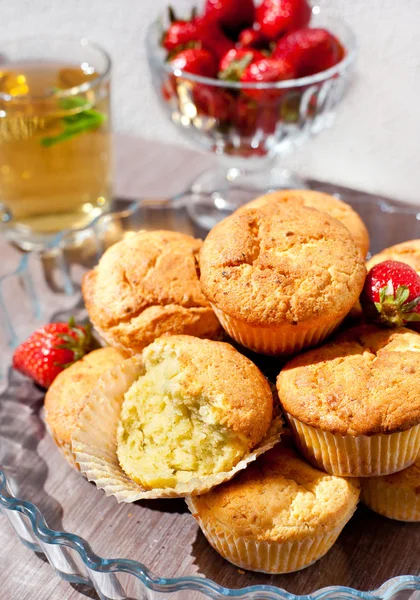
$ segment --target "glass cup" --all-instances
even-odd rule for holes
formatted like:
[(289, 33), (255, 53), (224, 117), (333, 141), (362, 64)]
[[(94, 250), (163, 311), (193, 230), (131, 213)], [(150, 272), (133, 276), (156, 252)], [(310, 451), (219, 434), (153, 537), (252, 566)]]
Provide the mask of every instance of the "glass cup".
[(34, 38), (0, 44), (0, 222), (9, 239), (25, 250), (45, 248), (62, 230), (83, 228), (108, 208), (111, 200), (110, 76), (111, 62), (108, 54), (99, 47), (84, 39)]

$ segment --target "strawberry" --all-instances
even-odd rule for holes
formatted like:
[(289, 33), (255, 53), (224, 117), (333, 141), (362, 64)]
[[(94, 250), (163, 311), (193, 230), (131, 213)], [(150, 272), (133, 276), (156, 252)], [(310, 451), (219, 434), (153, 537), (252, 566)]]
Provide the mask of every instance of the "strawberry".
[(166, 50), (171, 51), (184, 46), (193, 41), (199, 40), (199, 33), (195, 21), (187, 21), (179, 20), (171, 23), (168, 29), (165, 33), (162, 40), (162, 45)]
[(212, 54), (207, 50), (199, 48), (191, 48), (181, 51), (168, 61), (173, 69), (212, 78), (217, 76), (217, 67), (216, 62)]
[(238, 47), (245, 48), (249, 48), (264, 49), (268, 47), (268, 41), (265, 37), (260, 30), (257, 30), (253, 28), (247, 28), (242, 30), (238, 38)]
[(31, 378), (42, 387), (48, 388), (59, 373), (85, 355), (91, 348), (92, 340), (90, 327), (75, 326), (74, 319), (70, 319), (68, 323), (61, 322), (48, 324), (35, 331), (30, 337), (17, 348), (13, 356), (13, 367), (17, 370)]
[(310, 6), (307, 0), (263, 0), (256, 12), (256, 21), (260, 28), (261, 33), (270, 40), (275, 41), (282, 35), (291, 31), (307, 26), (310, 20), (312, 11)]
[(232, 118), (235, 102), (233, 96), (229, 93), (219, 88), (214, 87), (201, 84), (196, 84), (193, 89), (193, 97), (198, 113), (221, 121), (228, 121)]
[(320, 72), (332, 67), (342, 59), (344, 52), (340, 42), (331, 33), (324, 29), (318, 29), (305, 28), (292, 32), (280, 39), (273, 53), (273, 57), (290, 61), (294, 65), (298, 77), (310, 75)]
[[(251, 63), (244, 71), (240, 79), (241, 83), (269, 83), (292, 79), (295, 77), (295, 72), (290, 62), (283, 60), (279, 60), (271, 58), (265, 58)], [(271, 88), (267, 89), (250, 89), (244, 88), (243, 93), (257, 101), (264, 102), (272, 102), (278, 99), (284, 92), (284, 90)]]
[(252, 26), (255, 18), (255, 8), (253, 0), (207, 0), (205, 5), (204, 18), (210, 20), (215, 20), (223, 30), (224, 30), (231, 36), (235, 37), (245, 28)]
[(410, 323), (420, 321), (420, 277), (412, 267), (402, 262), (388, 260), (374, 266), (368, 273), (361, 298), (362, 306), (367, 318), (389, 327), (398, 327)]
[(275, 106), (262, 106), (251, 98), (242, 95), (237, 98), (234, 116), (234, 123), (242, 136), (248, 137), (252, 136), (259, 130), (268, 135), (273, 134), (276, 128), (278, 120), (278, 112)]
[(219, 72), (218, 77), (221, 79), (233, 81), (239, 81), (244, 70), (252, 62), (265, 58), (263, 54), (259, 51), (251, 48), (243, 49), (232, 48), (223, 56), (219, 66)]
[(223, 33), (216, 21), (212, 21), (203, 17), (197, 17), (190, 21), (176, 21), (171, 24), (163, 37), (162, 42), (163, 47), (170, 52), (178, 49), (182, 49), (194, 42), (211, 52), (218, 60), (233, 46), (233, 42)]

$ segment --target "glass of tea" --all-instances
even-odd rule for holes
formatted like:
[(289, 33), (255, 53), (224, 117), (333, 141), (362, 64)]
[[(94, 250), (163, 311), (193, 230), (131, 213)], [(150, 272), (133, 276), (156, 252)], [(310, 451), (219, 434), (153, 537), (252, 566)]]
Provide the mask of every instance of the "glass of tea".
[(8, 238), (26, 250), (44, 248), (62, 230), (83, 228), (109, 207), (111, 199), (110, 80), (111, 62), (107, 53), (87, 40), (71, 40), (51, 38), (33, 39), (0, 44), (0, 220)]

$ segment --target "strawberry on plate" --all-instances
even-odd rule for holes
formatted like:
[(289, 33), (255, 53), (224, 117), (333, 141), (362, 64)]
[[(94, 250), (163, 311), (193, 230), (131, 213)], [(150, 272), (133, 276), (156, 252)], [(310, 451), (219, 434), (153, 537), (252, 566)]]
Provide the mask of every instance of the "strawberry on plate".
[(398, 327), (420, 322), (420, 277), (413, 268), (406, 264), (398, 261), (388, 260), (374, 266), (368, 273), (361, 298), (361, 303), (367, 319), (389, 327)]
[(250, 48), (232, 48), (223, 56), (219, 66), (219, 78), (221, 79), (233, 81), (239, 81), (244, 70), (251, 63), (265, 58), (265, 56), (258, 50)]
[(209, 51), (202, 48), (190, 48), (181, 51), (168, 61), (174, 70), (179, 70), (194, 74), (212, 78), (216, 76), (217, 72), (217, 67), (216, 62), (213, 56)]
[(309, 24), (312, 12), (311, 8), (307, 0), (263, 0), (256, 12), (256, 21), (260, 28), (261, 33), (268, 39), (274, 41), (284, 34), (297, 29), (305, 27)]
[[(291, 63), (287, 60), (270, 58), (265, 58), (251, 63), (244, 71), (240, 79), (241, 83), (270, 83), (293, 79), (295, 76), (295, 70)], [(271, 88), (267, 89), (252, 89), (244, 88), (243, 93), (257, 101), (269, 103), (275, 101), (283, 95), (284, 91), (280, 89)]]
[(255, 18), (255, 8), (253, 0), (207, 0), (205, 5), (204, 18), (210, 20), (216, 20), (221, 27), (230, 35), (235, 36), (245, 28), (252, 26)]
[(295, 68), (298, 77), (302, 77), (318, 73), (330, 68), (339, 62), (343, 57), (344, 51), (340, 43), (335, 36), (325, 29), (315, 28), (303, 28), (288, 34), (280, 39), (273, 53), (273, 58), (288, 60)]
[(13, 357), (13, 367), (17, 370), (31, 378), (42, 387), (48, 388), (59, 373), (82, 357), (91, 350), (92, 338), (89, 326), (83, 327), (75, 324), (74, 319), (70, 319), (68, 323), (61, 322), (48, 324), (35, 331), (32, 335), (15, 350)]

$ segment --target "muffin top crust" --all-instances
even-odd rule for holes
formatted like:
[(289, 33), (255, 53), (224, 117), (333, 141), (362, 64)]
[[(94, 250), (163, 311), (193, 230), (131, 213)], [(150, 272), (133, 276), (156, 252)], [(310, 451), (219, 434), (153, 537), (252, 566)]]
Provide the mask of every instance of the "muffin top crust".
[(346, 314), (354, 303), (362, 290), (366, 271), (358, 249), (345, 226), (329, 215), (310, 208), (285, 204), (271, 204), (232, 215), (214, 227), (207, 237), (200, 253), (201, 284), (204, 294), (212, 304), (230, 316), (248, 323), (271, 327), (286, 322), (295, 325), (322, 322), (324, 316), (330, 317), (331, 313), (337, 318)]
[(326, 474), (305, 462), (290, 445), (282, 442), (260, 457), (232, 480), (215, 488), (208, 493), (192, 499), (193, 505), (192, 512), (205, 522), (209, 521), (237, 537), (268, 541), (284, 542), (304, 539), (310, 535), (331, 530), (351, 516), (355, 509), (359, 498), (359, 483), (357, 479), (346, 479)]
[(197, 272), (197, 256), (203, 241), (178, 232), (158, 231), (142, 231), (113, 245), (105, 252), (96, 268), (86, 274), (83, 281), (83, 293), (89, 316), (98, 331), (108, 343), (139, 352), (149, 343), (164, 333), (184, 333), (204, 337), (214, 335), (220, 327), (216, 317), (201, 290)]
[(391, 330), (381, 329), (375, 326), (364, 325), (345, 332), (323, 346), (300, 355), (287, 363), (277, 378), (277, 388), (281, 404), (286, 412), (306, 424), (334, 434), (367, 435), (404, 431), (420, 423), (420, 334), (405, 328)]
[(420, 239), (414, 239), (390, 247), (383, 250), (379, 253), (373, 256), (366, 264), (368, 271), (377, 264), (384, 261), (391, 260), (399, 261), (409, 265), (420, 274)]
[(369, 249), (369, 233), (363, 221), (356, 211), (348, 204), (336, 197), (322, 192), (311, 190), (280, 190), (263, 195), (248, 203), (240, 207), (235, 214), (241, 214), (246, 210), (253, 208), (258, 208), (270, 203), (291, 203), (297, 206), (304, 206), (317, 209), (328, 214), (343, 223), (351, 234), (353, 239), (360, 250), (362, 257), (365, 257)]

